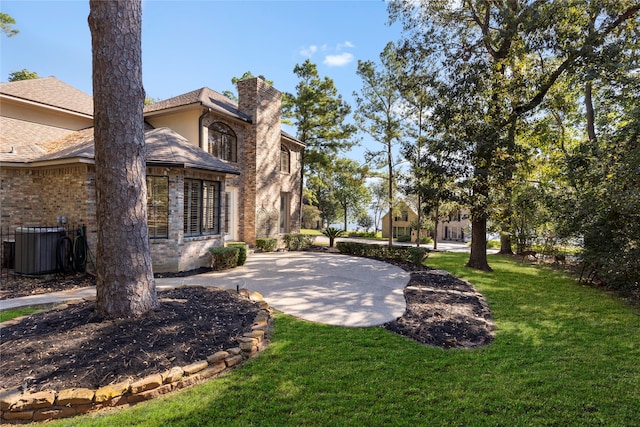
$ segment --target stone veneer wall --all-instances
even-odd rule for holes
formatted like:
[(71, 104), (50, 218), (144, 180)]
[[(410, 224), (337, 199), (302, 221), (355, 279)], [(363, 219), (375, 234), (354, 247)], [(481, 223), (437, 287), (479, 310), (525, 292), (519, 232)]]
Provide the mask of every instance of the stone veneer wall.
[(8, 390), (0, 393), (0, 419), (8, 421), (40, 421), (74, 416), (91, 411), (149, 400), (176, 390), (182, 389), (219, 375), (258, 353), (266, 347), (268, 327), (272, 310), (259, 294), (242, 289), (241, 294), (258, 303), (261, 310), (254, 320), (251, 331), (238, 339), (238, 346), (214, 353), (205, 359), (182, 367), (174, 367), (163, 373), (154, 374), (133, 382), (128, 381), (107, 385), (96, 390), (81, 388), (71, 388), (58, 391), (49, 390), (32, 393), (23, 393), (19, 390)]

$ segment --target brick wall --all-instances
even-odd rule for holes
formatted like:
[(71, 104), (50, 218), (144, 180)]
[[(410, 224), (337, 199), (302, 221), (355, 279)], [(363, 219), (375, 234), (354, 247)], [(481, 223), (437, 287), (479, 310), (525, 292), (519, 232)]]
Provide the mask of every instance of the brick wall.
[(95, 181), (95, 168), (88, 164), (76, 164), (74, 165), (32, 169), (3, 167), (0, 171), (0, 218), (3, 229), (9, 228), (11, 234), (19, 226), (55, 226), (59, 216), (66, 216), (68, 224), (80, 225), (85, 224), (87, 228), (87, 238), (90, 250), (95, 254), (97, 238), (96, 230), (97, 226), (95, 210), (96, 204)]
[[(11, 236), (16, 226), (51, 226), (57, 224), (57, 217), (63, 215), (67, 217), (68, 224), (86, 225), (89, 248), (92, 254), (96, 254), (97, 237), (95, 175), (94, 165), (78, 164), (70, 166), (35, 169), (3, 167), (0, 171), (0, 211), (1, 225), (4, 230), (8, 228)], [(189, 178), (217, 181), (221, 182), (221, 191), (224, 191), (224, 176), (214, 173), (176, 168), (162, 168), (155, 167), (146, 169), (148, 175), (167, 176), (169, 180), (169, 237), (165, 239), (151, 239), (151, 248), (154, 272), (169, 272), (186, 271), (210, 265), (208, 250), (210, 246), (220, 246), (223, 242), (221, 234), (185, 238), (183, 230), (184, 199), (183, 194), (185, 175)], [(222, 218), (226, 207), (222, 206)]]

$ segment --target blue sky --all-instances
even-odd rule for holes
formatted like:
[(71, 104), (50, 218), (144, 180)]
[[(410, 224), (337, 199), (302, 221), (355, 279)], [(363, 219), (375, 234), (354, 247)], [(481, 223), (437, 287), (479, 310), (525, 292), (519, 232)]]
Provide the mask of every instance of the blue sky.
[[(317, 66), (320, 76), (332, 78), (340, 94), (354, 109), (352, 93), (361, 89), (362, 83), (356, 72), (357, 60), (378, 60), (380, 52), (389, 41), (397, 41), (401, 35), (399, 25), (389, 26), (386, 5), (382, 0), (318, 1), (178, 1), (144, 0), (142, 40), (143, 62), (143, 80), (147, 96), (156, 99), (164, 99), (206, 86), (216, 91), (235, 90), (230, 80), (248, 71), (273, 81), (276, 88), (284, 92), (294, 92), (298, 80), (292, 69), (309, 57)], [(0, 10), (14, 17), (19, 34), (11, 38), (0, 36), (0, 81), (7, 81), (10, 72), (25, 69), (37, 72), (40, 77), (53, 76), (91, 95), (91, 37), (87, 23), (89, 0), (59, 1), (2, 0)], [(363, 148), (359, 147), (346, 155), (362, 161)], [(363, 145), (373, 144), (366, 136)]]

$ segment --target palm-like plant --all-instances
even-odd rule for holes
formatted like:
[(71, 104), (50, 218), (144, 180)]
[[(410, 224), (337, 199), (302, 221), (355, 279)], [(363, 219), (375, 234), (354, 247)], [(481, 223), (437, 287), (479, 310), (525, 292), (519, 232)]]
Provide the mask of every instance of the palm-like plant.
[(343, 235), (344, 231), (333, 227), (329, 227), (323, 230), (322, 229), (322, 234), (328, 237), (329, 239), (329, 246), (333, 248), (334, 244), (335, 238), (340, 236)]

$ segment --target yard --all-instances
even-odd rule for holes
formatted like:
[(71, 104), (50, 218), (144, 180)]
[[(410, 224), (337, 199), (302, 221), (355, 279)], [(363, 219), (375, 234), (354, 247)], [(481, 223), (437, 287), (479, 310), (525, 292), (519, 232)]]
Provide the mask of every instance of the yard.
[(313, 324), (281, 315), (276, 316), (271, 345), (263, 354), (225, 376), (177, 393), (130, 408), (53, 422), (48, 425), (98, 426), (111, 425), (243, 425), (277, 426), (392, 425), (510, 425), (595, 425), (622, 426), (637, 425), (640, 414), (640, 318), (638, 309), (600, 290), (582, 286), (552, 270), (522, 264), (509, 258), (489, 256), (494, 273), (483, 273), (463, 268), (467, 254), (439, 253), (429, 257), (428, 265), (445, 269), (472, 282), (488, 301), (496, 323), (496, 338), (489, 346), (471, 350), (447, 350), (424, 346), (380, 328), (353, 329)]

